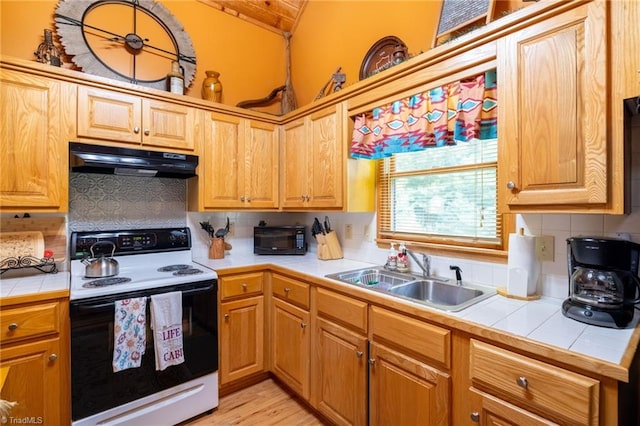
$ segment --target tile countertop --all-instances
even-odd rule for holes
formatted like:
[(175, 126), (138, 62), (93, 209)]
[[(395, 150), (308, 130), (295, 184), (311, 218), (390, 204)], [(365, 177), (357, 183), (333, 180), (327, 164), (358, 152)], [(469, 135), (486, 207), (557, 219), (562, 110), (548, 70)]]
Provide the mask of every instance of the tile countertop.
[[(619, 365), (625, 353), (640, 319), (638, 309), (631, 323), (626, 329), (614, 329), (588, 325), (565, 317), (561, 311), (562, 300), (546, 297), (533, 301), (523, 301), (495, 295), (459, 312), (446, 312), (415, 303), (425, 309), (432, 309), (440, 313), (509, 333), (515, 335), (604, 361)], [(251, 254), (241, 255), (237, 252), (232, 252), (223, 259), (215, 260), (195, 257), (194, 261), (215, 270), (264, 265), (276, 265), (310, 275), (321, 277), (329, 274), (373, 266), (377, 266), (370, 263), (346, 259), (330, 260), (319, 260), (311, 253), (301, 256), (260, 256)]]
[(0, 298), (26, 296), (55, 292), (69, 292), (70, 275), (68, 272), (46, 273), (36, 273), (16, 277), (12, 275), (12, 271), (8, 271), (0, 277)]

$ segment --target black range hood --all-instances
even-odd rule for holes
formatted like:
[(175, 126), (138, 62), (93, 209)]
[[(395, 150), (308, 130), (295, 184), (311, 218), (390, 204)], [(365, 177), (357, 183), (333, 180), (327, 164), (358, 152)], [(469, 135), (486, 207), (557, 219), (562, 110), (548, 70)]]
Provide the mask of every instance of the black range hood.
[(184, 179), (196, 176), (196, 168), (198, 164), (198, 156), (178, 153), (152, 151), (69, 142), (69, 150), (70, 168), (72, 172), (111, 174), (144, 177), (159, 177)]

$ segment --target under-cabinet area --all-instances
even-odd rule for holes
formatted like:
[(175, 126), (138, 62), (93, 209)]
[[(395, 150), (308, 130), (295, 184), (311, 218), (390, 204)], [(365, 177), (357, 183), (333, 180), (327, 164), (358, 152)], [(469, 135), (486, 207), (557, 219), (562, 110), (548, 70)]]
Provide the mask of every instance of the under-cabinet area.
[[(266, 268), (261, 265), (266, 306), (263, 318), (264, 335), (255, 334), (251, 325), (244, 330), (257, 341), (244, 341), (242, 348), (264, 348), (265, 370), (330, 423), (344, 425), (426, 424), (430, 425), (469, 424), (532, 424), (541, 425), (560, 424), (583, 425), (633, 424), (638, 415), (637, 408), (630, 409), (638, 395), (637, 358), (632, 362), (626, 379), (610, 370), (610, 364), (496, 330), (432, 309), (397, 300), (366, 289), (355, 291), (353, 286), (297, 270), (273, 265)], [(240, 280), (250, 286), (247, 278), (253, 274), (248, 264), (237, 273), (238, 268), (218, 269), (222, 283)], [(233, 378), (245, 385), (263, 380), (249, 369)], [(224, 335), (220, 352), (238, 350), (224, 345)], [(249, 307), (254, 296), (248, 293), (245, 298)], [(247, 324), (254, 324), (256, 318), (252, 315)], [(250, 306), (247, 312), (258, 312)]]

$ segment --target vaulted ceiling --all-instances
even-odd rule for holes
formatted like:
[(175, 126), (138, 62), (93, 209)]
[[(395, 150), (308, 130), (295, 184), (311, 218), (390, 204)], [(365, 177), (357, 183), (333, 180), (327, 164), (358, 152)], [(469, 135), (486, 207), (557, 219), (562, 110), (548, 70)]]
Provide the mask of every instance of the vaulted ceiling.
[(277, 33), (294, 33), (296, 26), (301, 15), (308, 0), (198, 0), (201, 2), (243, 20)]

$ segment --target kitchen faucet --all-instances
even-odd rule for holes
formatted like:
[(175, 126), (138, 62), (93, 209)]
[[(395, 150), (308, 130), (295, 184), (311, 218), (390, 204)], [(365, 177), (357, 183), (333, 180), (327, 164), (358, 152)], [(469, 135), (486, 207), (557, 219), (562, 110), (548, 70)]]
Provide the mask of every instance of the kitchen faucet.
[(460, 286), (462, 285), (462, 280), (461, 273), (462, 271), (460, 267), (455, 265), (450, 265), (450, 270), (455, 270), (456, 276), (456, 284)]
[(414, 260), (423, 271), (423, 277), (428, 277), (431, 275), (430, 272), (430, 258), (427, 254), (422, 254), (422, 263), (411, 250), (407, 249), (407, 252)]

